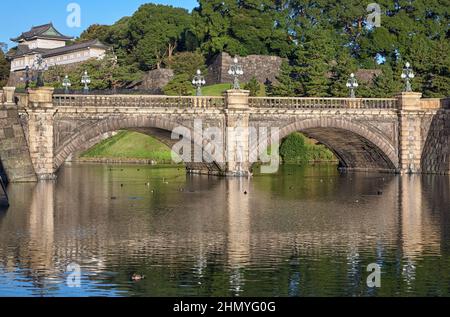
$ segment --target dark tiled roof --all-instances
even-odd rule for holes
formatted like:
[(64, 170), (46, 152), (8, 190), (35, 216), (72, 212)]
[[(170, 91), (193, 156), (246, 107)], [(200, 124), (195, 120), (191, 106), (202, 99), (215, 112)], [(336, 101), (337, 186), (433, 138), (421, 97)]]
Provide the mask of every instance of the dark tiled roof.
[[(38, 37), (41, 38), (49, 38), (54, 39), (69, 40), (74, 38), (70, 37), (69, 37), (62, 34), (55, 29), (52, 23), (48, 23), (50, 24), (39, 25), (41, 26), (32, 27), (31, 30), (23, 33), (20, 36), (16, 38), (12, 38), (11, 41), (18, 42), (22, 40), (30, 40)], [(50, 31), (50, 33), (45, 34), (47, 33), (46, 32)]]
[(26, 45), (19, 45), (18, 47), (9, 51), (7, 55), (7, 58), (12, 59), (10, 58), (15, 58), (27, 55), (41, 54), (45, 54), (47, 52), (51, 50), (49, 49), (43, 49), (41, 48), (31, 49)]
[(101, 43), (100, 41), (96, 40), (90, 40), (92, 41), (83, 42), (63, 47), (49, 50), (44, 53), (43, 56), (44, 58), (68, 53), (81, 50), (88, 48), (97, 48), (108, 49), (109, 47)]
[(42, 54), (43, 57), (46, 58), (59, 55), (77, 51), (82, 50), (88, 48), (100, 48), (106, 50), (110, 48), (97, 40), (90, 40), (92, 41), (83, 42), (75, 44), (53, 49), (31, 49), (31, 51), (27, 45), (19, 45), (15, 50), (11, 50), (6, 56), (11, 59), (20, 57), (26, 55)]

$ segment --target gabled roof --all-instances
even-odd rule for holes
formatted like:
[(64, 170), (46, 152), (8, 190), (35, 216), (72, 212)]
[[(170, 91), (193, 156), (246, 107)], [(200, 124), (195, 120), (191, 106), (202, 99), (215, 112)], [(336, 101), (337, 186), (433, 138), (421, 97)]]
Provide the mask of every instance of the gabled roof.
[(28, 45), (19, 44), (17, 48), (10, 50), (7, 55), (7, 59), (13, 59), (21, 57), (27, 55), (32, 55), (41, 54), (45, 58), (61, 55), (82, 50), (90, 48), (98, 48), (108, 50), (110, 47), (102, 43), (98, 40), (91, 40), (89, 41), (81, 42), (75, 44), (53, 49), (41, 49), (43, 48), (29, 49)]
[(74, 38), (72, 37), (66, 36), (57, 31), (51, 22), (50, 24), (46, 24), (39, 26), (32, 27), (31, 30), (23, 33), (18, 37), (16, 38), (12, 38), (11, 41), (18, 42), (23, 41), (27, 41), (38, 38), (52, 39), (65, 40), (70, 40)]

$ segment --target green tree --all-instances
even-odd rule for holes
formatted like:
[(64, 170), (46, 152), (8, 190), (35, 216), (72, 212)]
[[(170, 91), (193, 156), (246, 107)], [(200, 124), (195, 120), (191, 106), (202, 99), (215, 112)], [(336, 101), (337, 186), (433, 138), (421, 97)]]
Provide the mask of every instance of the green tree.
[(111, 30), (111, 26), (96, 24), (92, 24), (94, 25), (89, 26), (86, 30), (82, 32), (78, 40), (78, 41), (82, 41), (93, 40), (97, 39), (101, 41), (105, 41), (106, 42), (109, 36)]
[(49, 68), (45, 75), (45, 80), (47, 84), (57, 88), (62, 88), (62, 82), (65, 76), (68, 75), (72, 85), (71, 89), (76, 90), (80, 90), (84, 87), (81, 83), (81, 77), (86, 70), (91, 78), (90, 89), (95, 90), (116, 89), (121, 88), (141, 77), (141, 72), (132, 65), (120, 65), (114, 53), (110, 52), (101, 60), (92, 59), (82, 63), (71, 66), (54, 66)]
[(174, 55), (171, 61), (167, 61), (167, 66), (174, 70), (174, 74), (185, 74), (192, 77), (196, 74), (197, 70), (201, 70), (204, 73), (206, 70), (205, 59), (201, 53), (197, 52), (182, 52)]
[(187, 96), (191, 95), (192, 88), (191, 77), (190, 77), (186, 74), (180, 74), (175, 76), (173, 80), (166, 85), (164, 89), (164, 93), (168, 95), (179, 96)]
[(134, 48), (133, 53), (142, 70), (147, 70), (161, 67), (166, 58), (169, 62), (179, 46), (184, 34), (189, 27), (191, 22), (191, 17), (187, 10), (169, 6), (150, 4), (144, 4), (138, 10), (130, 19), (128, 23), (128, 36), (131, 44)]
[(298, 89), (298, 83), (295, 79), (293, 73), (293, 68), (288, 64), (290, 63), (286, 61), (282, 64), (279, 76), (277, 78), (277, 84), (270, 83), (266, 83), (266, 90), (269, 96), (283, 96), (292, 97), (297, 96), (299, 92)]
[(261, 85), (256, 78), (257, 77), (253, 77), (249, 82), (244, 85), (244, 89), (250, 91), (250, 96), (255, 97), (259, 95), (261, 91)]
[(9, 77), (10, 71), (10, 64), (8, 60), (7, 60), (3, 51), (3, 50), (0, 49), (0, 88), (6, 85), (7, 82)]
[(374, 86), (372, 90), (372, 95), (368, 97), (391, 97), (402, 90), (402, 83), (399, 79), (399, 73), (393, 71), (389, 65), (383, 65), (381, 68), (383, 73), (379, 76), (377, 76), (374, 82)]
[(292, 48), (292, 43), (287, 32), (285, 26), (285, 13), (282, 9), (281, 2), (276, 0), (244, 0), (240, 1), (230, 0), (200, 0), (198, 8), (194, 9), (193, 16), (193, 31), (202, 42), (202, 50), (206, 55), (211, 56), (224, 51), (234, 55), (238, 55), (245, 56), (251, 54), (273, 54), (281, 56), (287, 56)]
[(357, 69), (356, 60), (352, 58), (349, 51), (345, 48), (339, 51), (336, 59), (333, 63), (331, 70), (331, 79), (329, 89), (330, 87), (329, 95), (335, 97), (348, 97), (349, 91), (346, 85), (351, 73), (356, 73)]

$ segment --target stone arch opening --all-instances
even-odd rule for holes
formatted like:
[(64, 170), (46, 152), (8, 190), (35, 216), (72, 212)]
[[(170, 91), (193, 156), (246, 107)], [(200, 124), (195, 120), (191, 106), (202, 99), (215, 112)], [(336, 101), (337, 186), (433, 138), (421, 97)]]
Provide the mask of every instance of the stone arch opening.
[[(323, 144), (334, 153), (339, 160), (340, 168), (350, 170), (385, 171), (397, 171), (399, 165), (397, 152), (394, 146), (384, 137), (372, 131), (370, 131), (368, 127), (345, 120), (310, 119), (296, 122), (284, 127), (280, 132), (280, 141), (284, 139), (294, 132), (299, 132), (310, 138), (314, 139)], [(251, 148), (252, 153), (257, 153), (257, 145)]]
[(3, 182), (7, 183), (8, 181), (7, 175), (5, 170), (3, 166), (1, 156), (0, 158), (0, 177), (2, 178)]
[[(179, 123), (172, 121), (159, 118), (149, 117), (137, 117), (118, 118), (114, 117), (104, 119), (96, 123), (85, 126), (77, 131), (67, 140), (55, 150), (54, 168), (55, 173), (69, 157), (74, 153), (86, 150), (103, 140), (102, 136), (112, 132), (123, 130), (133, 131), (149, 135), (155, 138), (166, 145), (170, 148), (180, 140), (172, 140), (171, 136), (173, 129), (184, 126)], [(191, 173), (220, 174), (222, 171), (220, 164), (215, 162), (212, 163), (192, 162), (185, 163), (187, 170)], [(200, 146), (191, 141), (193, 154), (194, 148)], [(191, 130), (192, 139), (195, 139), (195, 135), (191, 128), (183, 127)]]

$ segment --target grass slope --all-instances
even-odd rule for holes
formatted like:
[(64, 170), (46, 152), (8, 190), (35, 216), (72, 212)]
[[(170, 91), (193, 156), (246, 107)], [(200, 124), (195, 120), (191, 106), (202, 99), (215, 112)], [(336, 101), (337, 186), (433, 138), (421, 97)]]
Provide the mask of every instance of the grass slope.
[(125, 131), (121, 131), (116, 135), (108, 139), (103, 141), (82, 154), (81, 158), (97, 158), (120, 159), (142, 159), (153, 160), (159, 163), (172, 163), (171, 151), (168, 147), (152, 137), (137, 132)]

